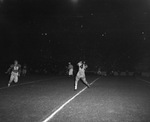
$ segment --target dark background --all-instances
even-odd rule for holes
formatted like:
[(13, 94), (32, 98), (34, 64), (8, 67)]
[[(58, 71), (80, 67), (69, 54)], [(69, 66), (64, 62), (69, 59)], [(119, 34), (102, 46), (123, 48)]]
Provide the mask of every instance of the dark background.
[(149, 47), (150, 43), (149, 39), (150, 29), (150, 0), (1, 0), (0, 3), (0, 61), (1, 71), (5, 71), (16, 58), (22, 65), (26, 64), (34, 69), (40, 68), (46, 68), (56, 70), (64, 69), (69, 60), (75, 64), (81, 60), (85, 60), (91, 69), (92, 70), (99, 66), (104, 70), (137, 71), (150, 71), (150, 49)]

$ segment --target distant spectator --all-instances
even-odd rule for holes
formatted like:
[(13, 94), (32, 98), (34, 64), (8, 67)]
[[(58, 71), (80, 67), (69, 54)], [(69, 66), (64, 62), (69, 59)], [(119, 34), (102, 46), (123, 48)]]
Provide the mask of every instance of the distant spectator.
[(68, 64), (68, 71), (69, 69), (68, 74), (69, 76), (73, 76), (73, 66), (70, 61)]

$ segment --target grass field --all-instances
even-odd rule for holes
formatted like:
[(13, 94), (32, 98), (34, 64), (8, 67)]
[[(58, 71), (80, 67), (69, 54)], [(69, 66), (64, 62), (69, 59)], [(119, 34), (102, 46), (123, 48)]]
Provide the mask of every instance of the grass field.
[(101, 77), (94, 75), (87, 76), (88, 82), (93, 83), (90, 88), (86, 88), (86, 86), (80, 82), (79, 82), (77, 91), (74, 91), (74, 78), (69, 77), (65, 76), (44, 76), (33, 75), (26, 77), (20, 77), (18, 84), (12, 84), (12, 86), (8, 88), (7, 86), (8, 78), (1, 78), (0, 99), (0, 122), (62, 122), (150, 122), (150, 81), (149, 79), (130, 77)]

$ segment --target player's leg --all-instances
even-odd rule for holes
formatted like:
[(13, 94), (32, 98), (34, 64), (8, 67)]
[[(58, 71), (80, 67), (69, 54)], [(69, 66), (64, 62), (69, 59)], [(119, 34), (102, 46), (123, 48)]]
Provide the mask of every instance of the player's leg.
[(14, 75), (15, 74), (11, 73), (10, 79), (8, 83), (8, 88), (14, 79)]
[(83, 77), (81, 78), (84, 84), (89, 88), (90, 86), (91, 85), (87, 82), (86, 77)]
[(18, 81), (18, 74), (16, 73), (14, 77), (14, 82), (17, 83)]
[(77, 90), (78, 82), (80, 78), (77, 76), (76, 75), (75, 81), (75, 85), (74, 90)]

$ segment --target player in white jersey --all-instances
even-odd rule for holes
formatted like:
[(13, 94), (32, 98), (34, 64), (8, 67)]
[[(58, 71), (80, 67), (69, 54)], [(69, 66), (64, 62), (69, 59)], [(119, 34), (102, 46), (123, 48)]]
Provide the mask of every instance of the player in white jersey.
[(20, 71), (21, 65), (17, 63), (19, 62), (16, 60), (15, 59), (14, 64), (11, 65), (9, 69), (8, 69), (6, 73), (11, 72), (10, 81), (9, 79), (8, 88), (13, 81), (16, 83), (18, 82), (18, 76), (20, 75)]
[(68, 74), (69, 76), (73, 76), (73, 66), (70, 61), (68, 64), (68, 70), (69, 70)]
[(77, 64), (79, 68), (79, 69), (76, 76), (75, 81), (75, 88), (73, 89), (77, 90), (78, 81), (81, 79), (84, 83), (86, 86), (87, 84), (88, 89), (90, 86), (86, 79), (85, 72), (85, 71), (87, 67), (87, 65), (81, 61)]

